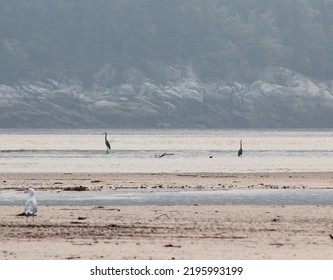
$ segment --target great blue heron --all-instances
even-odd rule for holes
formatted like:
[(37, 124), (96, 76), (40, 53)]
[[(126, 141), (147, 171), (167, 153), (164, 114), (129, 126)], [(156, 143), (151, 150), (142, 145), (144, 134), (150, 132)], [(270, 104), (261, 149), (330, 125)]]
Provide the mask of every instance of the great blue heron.
[(243, 152), (242, 145), (242, 140), (240, 140), (240, 149), (238, 151), (238, 157), (240, 157), (241, 156)]
[(107, 139), (107, 134), (105, 131), (104, 135), (105, 133), (105, 144), (107, 148), (106, 152), (109, 153), (109, 150), (111, 150), (111, 146), (108, 140)]
[(36, 214), (38, 209), (37, 208), (37, 202), (35, 197), (34, 190), (33, 188), (29, 188), (28, 191), (29, 195), (25, 205), (24, 213), (26, 217), (33, 216), (33, 218)]

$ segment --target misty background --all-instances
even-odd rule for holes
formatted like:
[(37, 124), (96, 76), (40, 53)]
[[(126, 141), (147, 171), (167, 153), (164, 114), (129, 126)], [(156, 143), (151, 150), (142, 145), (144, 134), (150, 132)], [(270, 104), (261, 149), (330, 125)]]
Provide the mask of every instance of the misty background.
[(166, 0), (0, 0), (0, 128), (15, 128), (146, 127), (236, 128), (333, 128), (333, 20), (333, 0)]

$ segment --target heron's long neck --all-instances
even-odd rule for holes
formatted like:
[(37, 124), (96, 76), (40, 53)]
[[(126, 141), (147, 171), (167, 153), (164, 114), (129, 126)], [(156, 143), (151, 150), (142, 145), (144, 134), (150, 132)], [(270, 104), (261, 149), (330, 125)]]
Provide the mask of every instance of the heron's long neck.
[(242, 149), (242, 141), (240, 141), (240, 149)]
[(107, 140), (107, 134), (105, 134), (105, 140)]

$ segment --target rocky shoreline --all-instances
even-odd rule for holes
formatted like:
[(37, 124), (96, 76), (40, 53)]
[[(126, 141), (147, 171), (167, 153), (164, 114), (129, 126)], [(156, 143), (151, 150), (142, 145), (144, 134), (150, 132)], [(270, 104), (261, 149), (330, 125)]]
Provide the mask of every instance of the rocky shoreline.
[(329, 128), (333, 126), (331, 120), (333, 116), (333, 81), (315, 81), (300, 74), (284, 68), (268, 68), (259, 75), (257, 80), (252, 83), (219, 81), (210, 82), (202, 81), (189, 67), (164, 66), (161, 71), (159, 82), (148, 78), (136, 69), (128, 69), (124, 71), (124, 82), (116, 83), (114, 69), (110, 66), (106, 66), (94, 76), (93, 86), (89, 89), (83, 86), (83, 81), (67, 79), (60, 82), (53, 79), (42, 79), (38, 81), (22, 81), (13, 85), (0, 85), (0, 127), (5, 128), (68, 128), (91, 127), (162, 127), (223, 128)]

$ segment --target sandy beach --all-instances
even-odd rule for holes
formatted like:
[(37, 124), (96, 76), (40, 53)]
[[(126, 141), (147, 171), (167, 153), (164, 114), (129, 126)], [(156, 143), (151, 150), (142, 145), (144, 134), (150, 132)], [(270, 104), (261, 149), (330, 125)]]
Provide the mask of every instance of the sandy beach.
[[(219, 205), (203, 206), (199, 205), (177, 206), (87, 206), (83, 207), (65, 206), (40, 206), (35, 220), (16, 215), (23, 211), (23, 206), (0, 206), (0, 259), (333, 259), (333, 240), (330, 236), (333, 232), (333, 206), (291, 206)], [(29, 187), (35, 188), (38, 200), (38, 193), (44, 190), (65, 191), (94, 191), (108, 188), (117, 189), (150, 188), (153, 192), (155, 188), (208, 189), (220, 189), (243, 188), (250, 189), (263, 188), (267, 189), (284, 188), (333, 188), (333, 172), (318, 172), (314, 173), (242, 173), (238, 174), (222, 173), (152, 174), (46, 173), (0, 173), (0, 190), (24, 191)]]
[(333, 172), (268, 172), (266, 173), (0, 173), (0, 190), (10, 190), (25, 191), (28, 187), (32, 187), (37, 191), (42, 190), (77, 191), (93, 191), (107, 189), (137, 189), (141, 188), (158, 189), (169, 189), (173, 188), (177, 189), (263, 189), (292, 188), (298, 189), (307, 188), (318, 188), (333, 189)]

